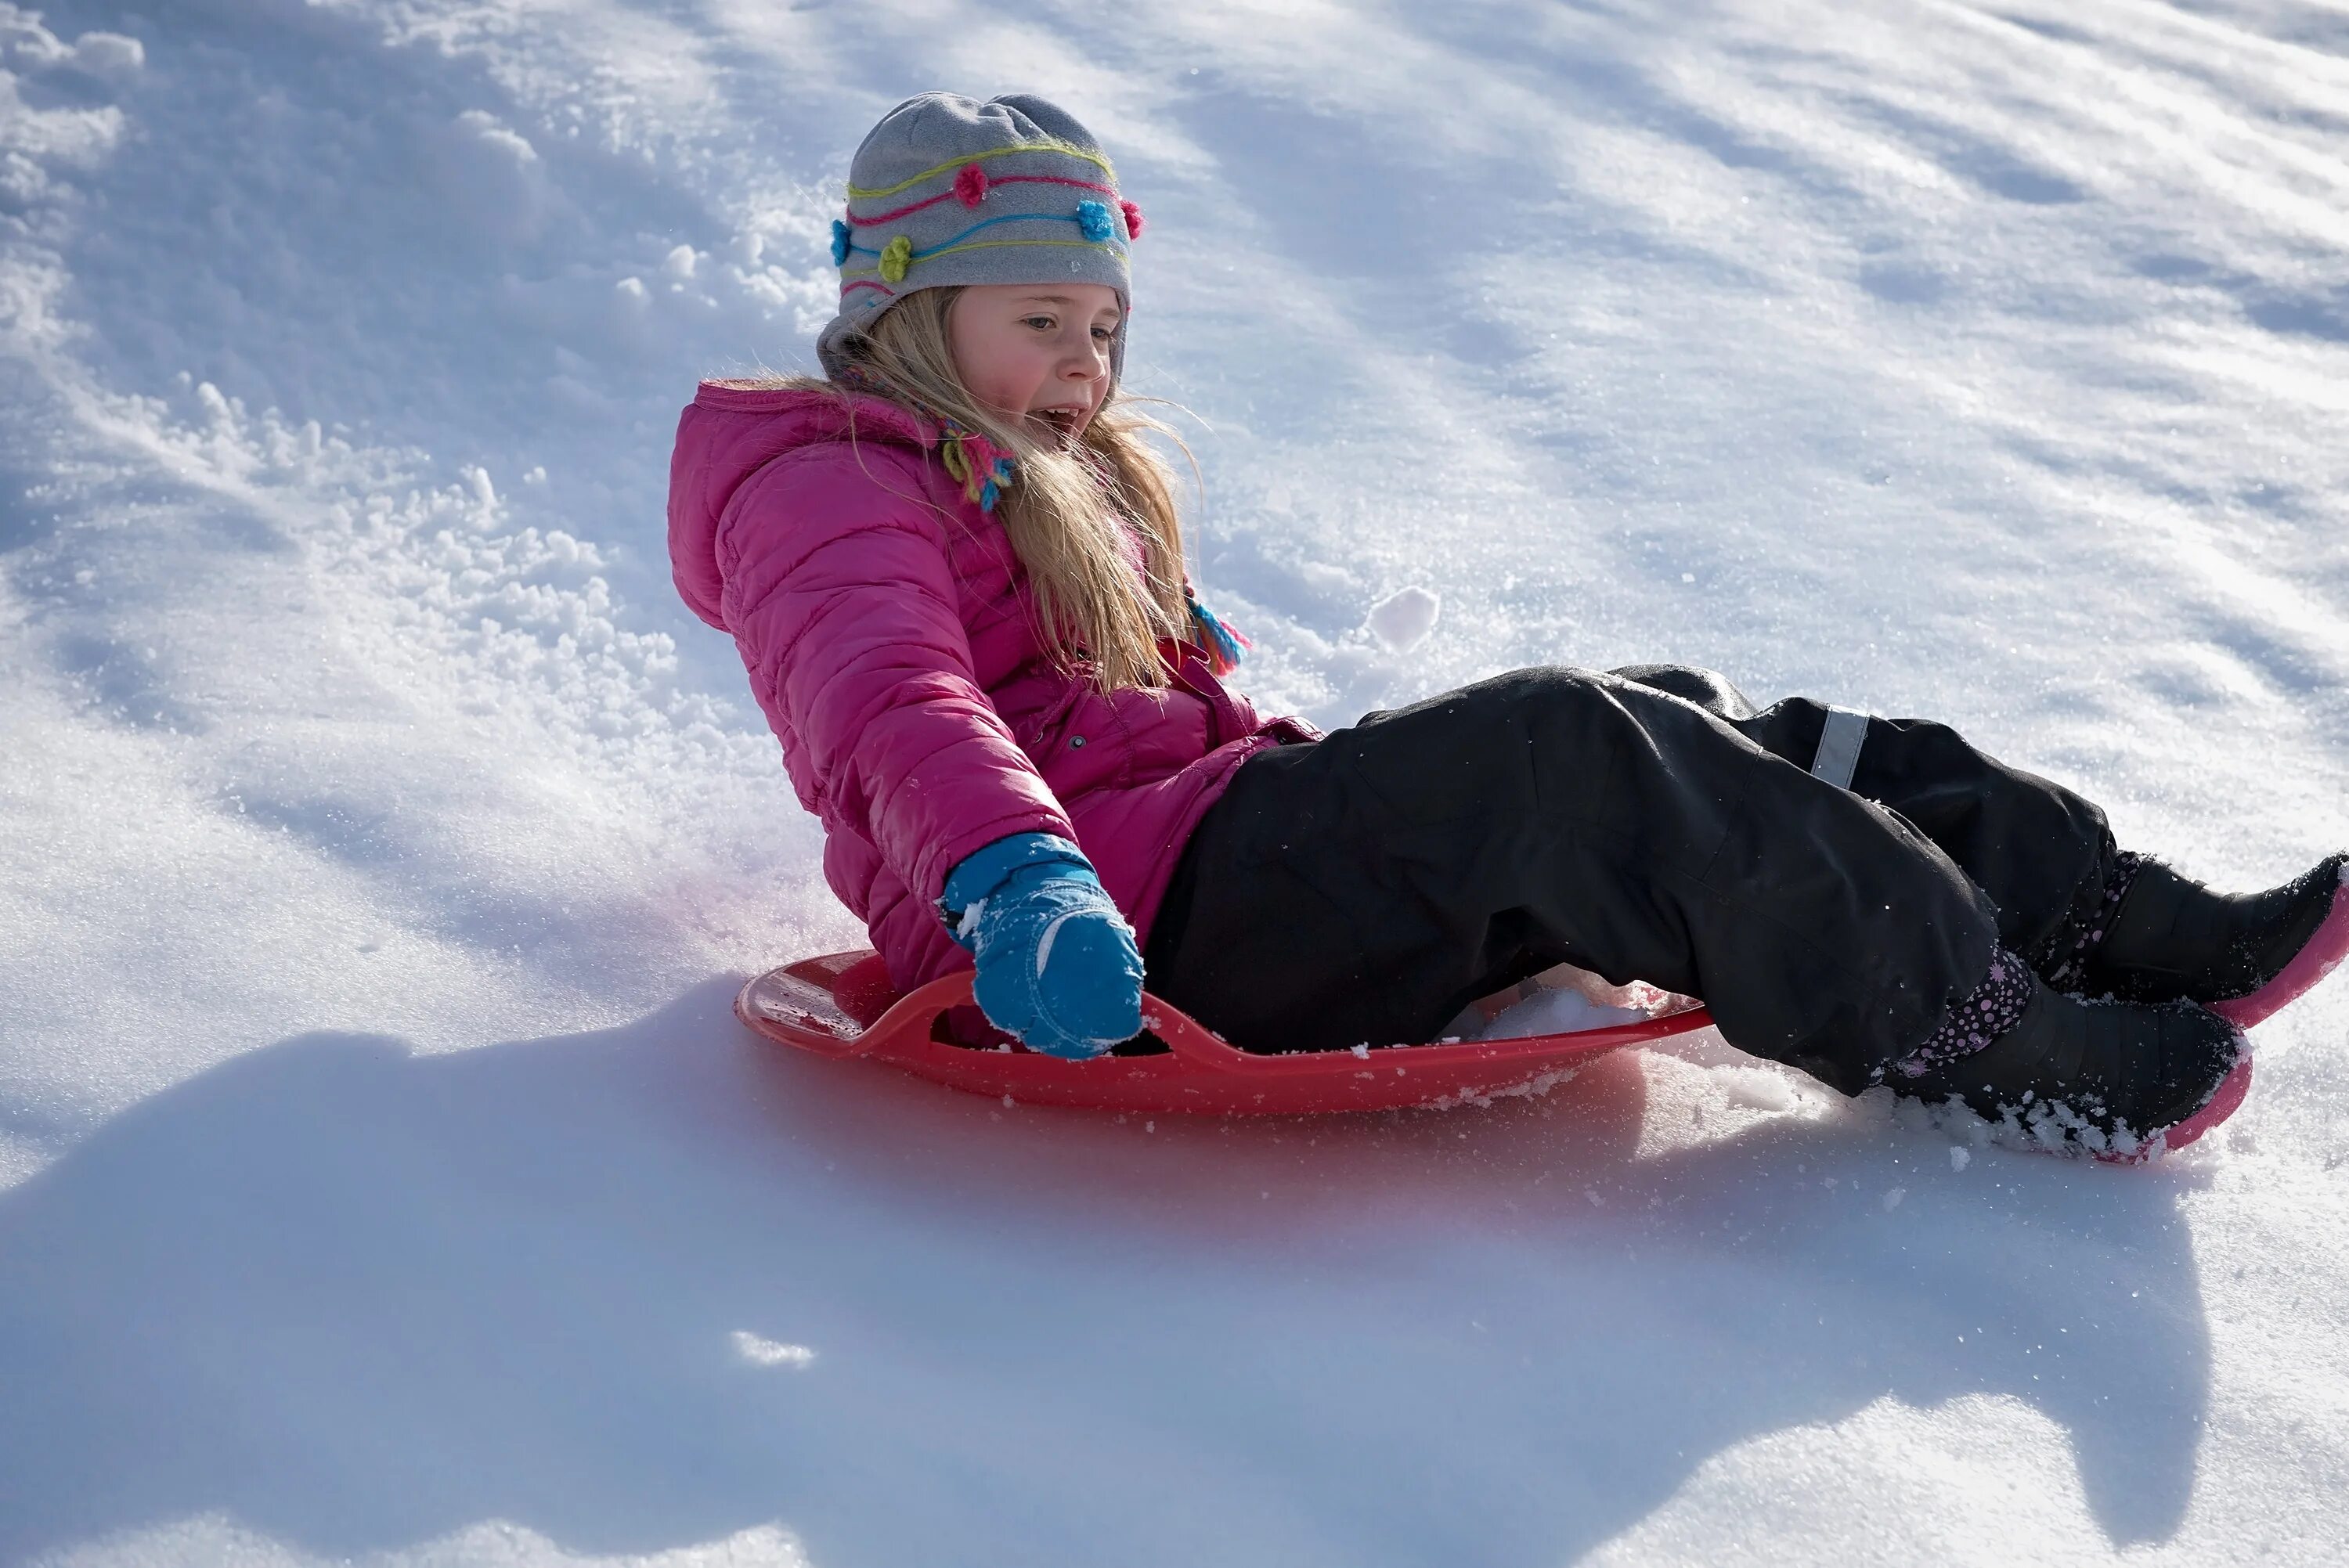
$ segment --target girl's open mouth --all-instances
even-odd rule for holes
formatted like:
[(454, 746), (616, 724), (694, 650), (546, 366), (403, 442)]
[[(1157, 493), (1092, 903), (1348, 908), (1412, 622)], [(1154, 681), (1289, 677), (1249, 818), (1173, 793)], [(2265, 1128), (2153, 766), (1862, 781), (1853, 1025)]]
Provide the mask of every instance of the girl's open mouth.
[(1031, 424), (1040, 425), (1064, 441), (1072, 438), (1081, 431), (1085, 410), (1076, 407), (1056, 407), (1030, 411), (1027, 417)]

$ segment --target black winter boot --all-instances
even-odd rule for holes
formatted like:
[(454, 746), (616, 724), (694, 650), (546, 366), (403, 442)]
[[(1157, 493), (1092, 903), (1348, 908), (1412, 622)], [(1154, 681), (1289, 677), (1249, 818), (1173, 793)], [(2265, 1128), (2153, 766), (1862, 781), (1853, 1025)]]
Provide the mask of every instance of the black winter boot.
[(2249, 1084), (2248, 1043), (2232, 1025), (2199, 1006), (2179, 1002), (2160, 1006), (2083, 1001), (2052, 991), (2009, 955), (1997, 962), (2021, 973), (2028, 994), (2018, 1019), (1981, 1047), (1911, 1073), (1897, 1067), (1885, 1080), (1899, 1094), (1930, 1101), (1958, 1099), (1987, 1120), (2015, 1123), (2045, 1148), (2130, 1162), (2189, 1143), (2231, 1113)]
[(2343, 872), (2349, 855), (2335, 854), (2289, 883), (2254, 894), (2220, 894), (2150, 860), (2141, 861), (2104, 934), (2087, 954), (2079, 988), (2088, 995), (2112, 995), (2127, 1001), (2156, 1002), (2183, 999), (2206, 1004), (2240, 1026), (2258, 1023), (2309, 988), (2349, 952), (2349, 891), (2344, 888)]

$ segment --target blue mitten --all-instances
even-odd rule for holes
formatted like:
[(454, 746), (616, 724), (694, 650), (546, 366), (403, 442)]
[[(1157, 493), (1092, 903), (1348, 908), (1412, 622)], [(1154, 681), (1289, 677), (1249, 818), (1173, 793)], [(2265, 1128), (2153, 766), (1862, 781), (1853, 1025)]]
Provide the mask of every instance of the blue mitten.
[(1141, 1031), (1140, 1006), (1144, 973), (1133, 933), (1077, 845), (1052, 835), (1033, 831), (1000, 839), (967, 858), (947, 876), (940, 906), (956, 937), (976, 955), (975, 997), (989, 1021), (1040, 1052), (1069, 1058), (1094, 1057)]

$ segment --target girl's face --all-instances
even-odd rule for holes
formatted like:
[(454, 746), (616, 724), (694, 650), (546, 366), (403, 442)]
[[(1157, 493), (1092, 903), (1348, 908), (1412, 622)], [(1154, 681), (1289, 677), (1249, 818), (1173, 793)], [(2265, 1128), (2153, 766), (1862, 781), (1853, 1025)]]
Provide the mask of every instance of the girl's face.
[(1041, 440), (1069, 441), (1084, 429), (1107, 396), (1111, 386), (1112, 348), (1122, 322), (1116, 293), (1106, 285), (1077, 284), (969, 285), (964, 288), (948, 310), (947, 324), (950, 350), (965, 386), (986, 407), (1024, 425)]

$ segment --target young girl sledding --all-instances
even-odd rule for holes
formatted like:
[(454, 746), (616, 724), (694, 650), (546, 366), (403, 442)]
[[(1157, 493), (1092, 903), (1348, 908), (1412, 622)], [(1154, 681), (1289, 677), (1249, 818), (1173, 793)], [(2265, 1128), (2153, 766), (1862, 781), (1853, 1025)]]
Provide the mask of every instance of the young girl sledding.
[(1190, 593), (1171, 479), (1120, 390), (1139, 212), (1086, 129), (1042, 98), (928, 93), (892, 109), (858, 149), (833, 245), (841, 305), (817, 344), (826, 378), (706, 383), (682, 416), (673, 464), (668, 530), (678, 586), (698, 614), (735, 637), (802, 803), (823, 822), (828, 883), (866, 923), (900, 990), (970, 965), (986, 1016), (1039, 1051), (1091, 1057), (1136, 1035), (1146, 985), (1244, 1048), (1277, 1052), (1429, 1039), (1468, 1003), (1560, 963), (1703, 998), (1726, 1040), (1854, 1094), (1874, 1085), (2022, 1125), (2048, 1145), (2132, 1158), (2191, 1140), (2240, 1101), (2251, 1066), (2241, 1030), (2302, 993), (2349, 952), (2343, 854), (2268, 892), (2221, 896), (2116, 845), (2098, 808), (2060, 786), (1992, 759), (1937, 723), (1868, 717), (1802, 698), (1758, 709), (1723, 678), (1689, 666), (1521, 669), (1323, 736), (1298, 718), (1263, 717), (1226, 684), (1240, 645)]

